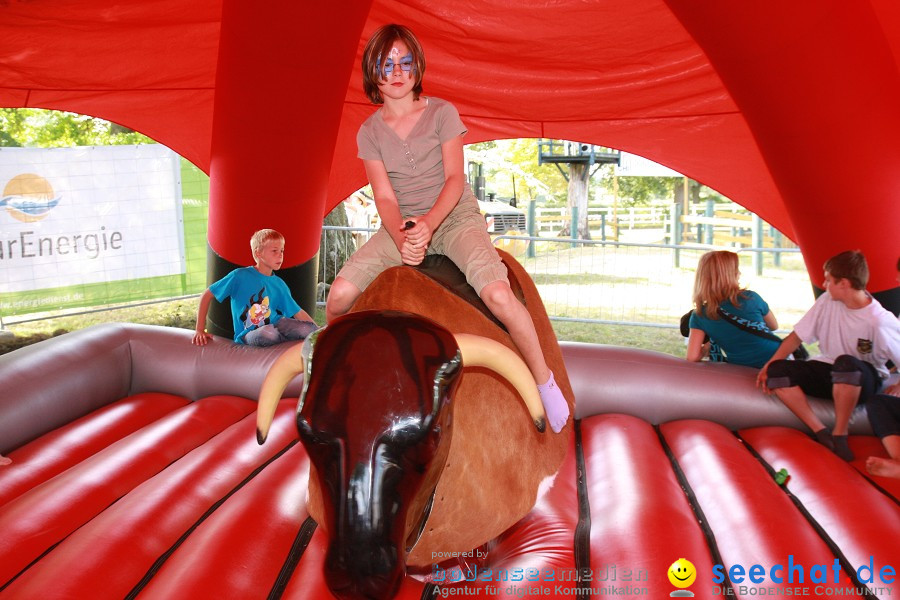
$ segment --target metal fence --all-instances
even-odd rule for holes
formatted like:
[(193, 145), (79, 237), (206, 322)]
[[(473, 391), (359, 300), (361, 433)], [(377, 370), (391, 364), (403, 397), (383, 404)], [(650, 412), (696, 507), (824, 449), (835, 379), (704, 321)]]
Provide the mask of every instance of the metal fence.
[[(629, 207), (625, 208), (599, 207), (588, 207), (588, 220), (592, 231), (601, 232), (604, 225), (610, 228), (616, 227), (630, 230), (639, 227), (657, 227), (662, 223), (667, 223), (671, 217), (671, 207), (656, 206), (648, 207)], [(543, 234), (566, 227), (571, 222), (571, 209), (567, 207), (554, 207), (538, 206), (533, 209), (536, 223), (535, 231)]]
[[(680, 318), (690, 307), (696, 265), (701, 255), (715, 248), (711, 246), (605, 241), (504, 235), (494, 237), (494, 244), (516, 257), (535, 282), (551, 320), (668, 328), (677, 328)], [(782, 330), (796, 322), (813, 300), (809, 278), (799, 250), (795, 248), (742, 248), (734, 249), (741, 258), (743, 286), (760, 292), (778, 316)], [(360, 244), (373, 231), (341, 227), (325, 227), (333, 235), (355, 236)], [(765, 263), (766, 267), (762, 275), (757, 275), (756, 263)], [(340, 265), (325, 265), (326, 272), (336, 272)], [(320, 255), (320, 260), (334, 254), (326, 251)], [(320, 304), (324, 304), (324, 296), (320, 296)]]
[[(690, 308), (694, 276), (699, 256), (714, 248), (710, 246), (573, 239), (501, 235), (493, 238), (495, 245), (515, 256), (535, 282), (551, 320), (666, 328), (677, 328), (682, 315)], [(809, 278), (799, 250), (795, 248), (734, 248), (741, 258), (742, 285), (761, 293), (780, 320), (781, 331), (788, 331), (813, 301)], [(325, 226), (322, 233), (321, 269), (329, 280), (340, 270), (338, 246), (350, 252), (366, 241), (375, 229)], [(52, 313), (5, 322), (0, 317), (0, 327), (54, 318)], [(324, 307), (327, 286), (321, 283), (316, 304)], [(70, 316), (115, 308), (105, 307), (67, 313)], [(174, 300), (166, 299), (128, 305), (121, 308)], [(766, 264), (764, 274), (757, 274), (754, 265)]]

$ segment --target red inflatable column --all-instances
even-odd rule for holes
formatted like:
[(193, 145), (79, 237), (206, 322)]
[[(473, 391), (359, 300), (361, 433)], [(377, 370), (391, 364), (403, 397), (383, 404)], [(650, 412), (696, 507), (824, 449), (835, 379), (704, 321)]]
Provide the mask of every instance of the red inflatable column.
[(869, 288), (885, 306), (896, 313), (900, 307), (900, 290), (897, 286), (895, 269), (900, 252), (896, 227), (900, 220), (900, 144), (900, 76), (883, 28), (869, 3), (822, 0), (818, 2), (745, 3), (666, 0), (667, 4), (703, 49), (747, 121), (783, 198), (813, 284), (821, 289), (824, 261), (843, 250), (861, 249), (868, 259), (871, 275)]
[[(278, 229), (286, 238), (285, 262), (278, 274), (287, 282), (296, 300), (308, 313), (314, 313), (319, 243), (330, 168), (345, 95), (371, 1), (340, 3), (275, 0), (261, 4), (239, 0), (224, 0), (216, 81), (210, 171), (209, 247), (207, 277), (211, 284), (235, 268), (253, 264), (249, 243), (252, 232), (264, 228)], [(212, 333), (232, 337), (230, 308), (213, 302), (208, 325)]]

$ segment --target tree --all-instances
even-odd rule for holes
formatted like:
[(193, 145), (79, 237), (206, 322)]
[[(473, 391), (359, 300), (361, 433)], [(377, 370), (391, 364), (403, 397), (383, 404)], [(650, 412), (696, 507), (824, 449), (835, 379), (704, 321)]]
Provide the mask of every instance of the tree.
[[(334, 280), (338, 272), (344, 263), (355, 250), (354, 238), (347, 231), (333, 230), (323, 230), (320, 242), (318, 277), (318, 281), (329, 286)], [(331, 212), (324, 218), (323, 226), (348, 227), (348, 221), (344, 203), (342, 202), (337, 204)]]
[[(591, 238), (588, 219), (589, 183), (590, 176), (589, 165), (582, 163), (572, 163), (567, 166), (569, 171), (568, 184), (568, 195), (567, 204), (570, 215), (577, 214), (577, 221), (575, 234), (579, 239), (590, 240)], [(561, 236), (569, 236), (573, 233), (571, 229), (571, 224), (567, 224), (559, 234)]]
[(75, 113), (40, 109), (22, 108), (24, 109), (0, 109), (0, 146), (51, 147), (62, 147), (100, 145), (146, 144), (155, 142), (146, 136), (122, 126), (105, 120)]
[(687, 191), (687, 203), (697, 203), (700, 199), (700, 191), (701, 185), (697, 182), (687, 178), (687, 189), (685, 189), (685, 179), (675, 179), (673, 188), (674, 196), (674, 200), (676, 204), (685, 204), (685, 191)]
[[(668, 177), (650, 177), (629, 176), (617, 178), (619, 204), (624, 207), (646, 206), (653, 200), (665, 198), (669, 199), (673, 198), (674, 190), (676, 183), (682, 181), (678, 178)], [(611, 172), (603, 176), (601, 183), (607, 190), (612, 190), (614, 184), (612, 180), (613, 176)]]
[(515, 197), (522, 203), (542, 197), (547, 202), (553, 204), (563, 204), (567, 196), (567, 182), (559, 170), (551, 165), (538, 165), (536, 140), (531, 138), (499, 140), (468, 145), (466, 149), (467, 160), (483, 163), (487, 189), (503, 197)]

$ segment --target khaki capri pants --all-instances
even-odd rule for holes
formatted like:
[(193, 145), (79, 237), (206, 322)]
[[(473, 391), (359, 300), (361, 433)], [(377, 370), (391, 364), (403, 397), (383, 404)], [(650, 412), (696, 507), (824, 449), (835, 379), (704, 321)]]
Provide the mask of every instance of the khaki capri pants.
[[(508, 284), (507, 271), (491, 242), (484, 219), (473, 196), (462, 199), (433, 234), (432, 240), (425, 254), (442, 254), (451, 259), (465, 275), (467, 281), (479, 295), (487, 284), (502, 280)], [(390, 235), (382, 227), (360, 248), (347, 261), (337, 275), (355, 284), (363, 292), (379, 274), (388, 268), (403, 264), (399, 251)]]

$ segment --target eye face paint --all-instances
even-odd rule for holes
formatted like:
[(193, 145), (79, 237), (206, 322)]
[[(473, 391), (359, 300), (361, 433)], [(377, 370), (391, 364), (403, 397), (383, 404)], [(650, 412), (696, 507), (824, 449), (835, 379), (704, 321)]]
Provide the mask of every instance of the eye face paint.
[(385, 78), (389, 76), (393, 73), (395, 66), (398, 66), (403, 72), (407, 73), (412, 71), (414, 63), (412, 53), (408, 52), (404, 57), (398, 57), (399, 53), (396, 48), (393, 48), (389, 56), (384, 62), (383, 71)]

